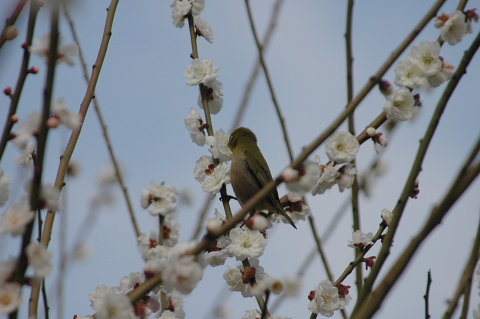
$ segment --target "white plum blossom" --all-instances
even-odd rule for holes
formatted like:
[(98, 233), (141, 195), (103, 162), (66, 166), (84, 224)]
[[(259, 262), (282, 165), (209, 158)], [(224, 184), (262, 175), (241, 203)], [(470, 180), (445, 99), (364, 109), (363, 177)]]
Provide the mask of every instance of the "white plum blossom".
[(130, 300), (127, 295), (110, 292), (105, 292), (102, 296), (98, 298), (93, 302), (92, 307), (96, 311), (95, 318), (98, 319), (130, 319), (134, 318), (134, 310)]
[(352, 241), (347, 241), (349, 242), (348, 246), (352, 248), (362, 248), (368, 245), (372, 245), (375, 243), (372, 241), (374, 236), (372, 232), (366, 234), (360, 231), (361, 230), (357, 230), (351, 234), (353, 239)]
[(189, 79), (186, 83), (191, 86), (195, 86), (201, 84), (207, 85), (211, 85), (214, 80), (219, 76), (216, 72), (221, 68), (213, 66), (213, 61), (209, 60), (203, 60), (198, 58), (193, 60), (191, 65), (188, 66), (186, 72), (185, 70), (184, 76)]
[(205, 262), (209, 265), (213, 267), (217, 267), (218, 266), (223, 265), (228, 258), (234, 256), (226, 249), (222, 249), (220, 250), (214, 250), (205, 252), (204, 257)]
[(317, 182), (316, 186), (312, 190), (312, 195), (323, 194), (327, 190), (331, 189), (337, 182), (340, 175), (339, 170), (341, 166), (337, 165), (332, 161), (325, 165), (320, 163), (320, 157), (316, 154), (315, 160), (322, 170), (320, 177)]
[(137, 287), (135, 286), (139, 285), (145, 282), (145, 274), (142, 272), (133, 272), (128, 276), (122, 277), (120, 281), (120, 285), (116, 289), (122, 294), (126, 294), (130, 292)]
[(213, 169), (208, 168), (205, 173), (207, 174), (204, 179), (201, 183), (202, 188), (204, 192), (212, 194), (212, 197), (219, 192), (223, 184), (230, 184), (230, 168), (225, 162), (221, 163)]
[(34, 268), (36, 277), (40, 277), (42, 278), (48, 276), (53, 268), (53, 266), (50, 261), (52, 257), (52, 252), (47, 250), (44, 244), (34, 241), (33, 241), (27, 246), (26, 251), (30, 265)]
[[(220, 81), (215, 79), (213, 82), (208, 84), (206, 90), (206, 97), (208, 101), (209, 109), (211, 114), (218, 114), (223, 106), (223, 83)], [(201, 109), (204, 109), (200, 92), (199, 94), (197, 103)]]
[(433, 75), (440, 71), (441, 67), (441, 61), (439, 57), (439, 53), (441, 48), (438, 41), (424, 41), (419, 44), (414, 44), (409, 54), (409, 58), (413, 62), (417, 64), (426, 76)]
[(382, 210), (381, 216), (387, 226), (389, 226), (393, 218), (393, 213), (387, 209), (386, 208)]
[(212, 43), (215, 37), (214, 36), (212, 28), (207, 24), (205, 20), (204, 20), (199, 16), (194, 16), (193, 18), (195, 27), (198, 35), (203, 36), (208, 42)]
[(195, 256), (188, 255), (180, 258), (176, 257), (172, 257), (168, 263), (162, 275), (162, 282), (167, 292), (171, 292), (174, 288), (183, 294), (187, 294), (191, 293), (198, 283), (203, 277), (203, 267), (199, 263), (194, 260)]
[(148, 210), (152, 216), (160, 215), (164, 216), (168, 214), (172, 213), (177, 209), (176, 197), (177, 191), (174, 186), (163, 187), (163, 185), (159, 185), (153, 181), (152, 181), (148, 187), (148, 189), (143, 189), (141, 197), (141, 205), (143, 209), (149, 208)]
[(175, 290), (174, 289), (171, 293), (167, 294), (167, 298), (169, 306), (168, 310), (173, 311), (176, 319), (185, 319), (186, 314), (184, 310), (183, 303), (184, 305), (184, 299), (182, 295), (180, 294)]
[(287, 188), (289, 191), (303, 194), (311, 191), (315, 186), (321, 174), (321, 169), (316, 163), (308, 161), (304, 163), (299, 175), (299, 179), (295, 181), (286, 183)]
[(427, 79), (422, 69), (415, 63), (410, 59), (406, 59), (399, 62), (395, 69), (396, 76), (394, 81), (397, 86), (403, 87), (407, 87), (413, 89), (417, 88), (424, 84)]
[(198, 111), (192, 108), (191, 108), (189, 116), (188, 114), (184, 119), (186, 128), (189, 130), (190, 136), (193, 142), (200, 146), (205, 146), (206, 138), (204, 130), (205, 129), (205, 125)]
[(173, 22), (172, 22), (176, 27), (181, 28), (183, 27), (185, 23), (184, 21), (187, 16), (191, 10), (192, 8), (190, 1), (174, 0), (170, 7), (172, 8), (172, 16)]
[(352, 188), (351, 187), (355, 178), (355, 174), (357, 174), (357, 169), (351, 164), (347, 164), (340, 168), (339, 172), (340, 174), (337, 182), (340, 192), (342, 192), (346, 189)]
[(441, 85), (443, 83), (450, 80), (453, 76), (455, 72), (455, 67), (454, 65), (443, 60), (442, 61), (442, 66), (441, 71), (427, 78), (429, 86), (432, 87), (437, 87)]
[(245, 311), (245, 315), (241, 318), (244, 319), (259, 319), (263, 316), (262, 315), (260, 311), (256, 309), (251, 309), (253, 310), (247, 310)]
[(457, 10), (450, 14), (448, 20), (447, 19), (441, 28), (441, 36), (442, 40), (447, 42), (451, 45), (454, 45), (460, 42), (464, 37), (467, 34), (468, 26), (465, 15), (461, 10)]
[(17, 159), (17, 164), (21, 167), (25, 167), (31, 164), (33, 159), (33, 155), (36, 151), (36, 143), (32, 141), (28, 141), (25, 147)]
[(243, 260), (247, 258), (253, 258), (260, 257), (264, 252), (267, 243), (267, 239), (263, 235), (261, 232), (252, 230), (242, 227), (237, 227), (229, 231), (229, 236), (231, 240), (231, 244), (227, 246), (228, 251), (234, 255), (237, 260)]
[(44, 204), (46, 209), (56, 212), (59, 210), (59, 200), (60, 192), (57, 188), (52, 185), (43, 185), (41, 189), (40, 197)]
[[(98, 183), (101, 188), (106, 188), (116, 183), (117, 183), (118, 180), (115, 167), (113, 164), (108, 164), (101, 168), (101, 169), (99, 173), (98, 172), (97, 181)], [(122, 170), (120, 166), (120, 170), (123, 171), (123, 168)]]
[(378, 154), (379, 150), (379, 146), (387, 147), (388, 145), (388, 140), (381, 132), (376, 134), (373, 137), (374, 145), (374, 149), (377, 154)]
[(355, 157), (358, 151), (360, 146), (358, 141), (355, 136), (354, 136), (348, 132), (342, 130), (338, 130), (329, 137), (325, 142), (326, 152), (330, 160), (340, 164), (341, 163), (347, 163), (352, 161)]
[[(214, 217), (207, 219), (207, 229), (210, 230), (216, 230), (222, 226), (226, 221), (226, 217), (220, 213), (219, 213), (217, 209), (215, 209)], [(223, 235), (216, 239), (216, 247), (219, 248), (226, 248), (231, 242), (231, 238), (227, 235)]]
[(40, 124), (41, 116), (39, 112), (35, 111), (30, 113), (27, 119), (20, 125), (19, 129), (14, 133), (15, 137), (10, 141), (17, 147), (22, 150), (26, 147), (31, 137), (38, 131)]
[(112, 287), (105, 285), (99, 285), (98, 287), (97, 285), (95, 292), (91, 293), (88, 293), (90, 301), (91, 301), (91, 306), (95, 311), (94, 305), (96, 301), (102, 298), (107, 294), (110, 293), (116, 293), (117, 289), (117, 287)]
[(11, 177), (9, 174), (5, 174), (2, 168), (0, 168), (0, 207), (5, 205), (9, 198), (9, 194), (10, 182)]
[[(64, 62), (72, 66), (76, 63), (73, 58), (78, 52), (78, 48), (76, 44), (63, 45), (63, 38), (59, 37), (58, 41), (57, 54), (57, 64)], [(41, 40), (33, 39), (33, 46), (29, 47), (30, 54), (35, 54), (41, 57), (45, 57), (45, 61), (47, 64), (50, 50), (50, 34), (46, 33)]]
[(232, 159), (233, 155), (232, 151), (229, 149), (228, 144), (230, 135), (225, 133), (222, 128), (215, 133), (215, 136), (206, 136), (206, 144), (213, 146), (209, 150), (213, 157), (218, 159), (222, 162), (228, 161)]
[(215, 168), (213, 160), (213, 157), (204, 155), (205, 156), (200, 157), (196, 162), (196, 167), (195, 165), (194, 172), (195, 178), (198, 182), (202, 183), (207, 175), (207, 172), (209, 175), (214, 168)]
[(341, 296), (339, 293), (338, 288), (333, 286), (332, 282), (328, 280), (323, 280), (314, 291), (311, 291), (309, 298), (311, 301), (308, 306), (309, 310), (314, 313), (329, 317), (333, 316), (335, 310), (340, 310), (346, 307), (351, 299), (350, 295)]
[(406, 121), (412, 117), (415, 103), (415, 99), (408, 88), (401, 88), (393, 93), (383, 106), (383, 108), (387, 115), (387, 119), (394, 119), (402, 121)]
[(64, 98), (59, 98), (53, 103), (52, 110), (55, 117), (68, 128), (72, 130), (78, 129), (82, 123), (82, 116), (79, 114), (71, 111), (67, 109), (66, 104)]
[(284, 287), (284, 285), (282, 281), (277, 278), (268, 276), (266, 276), (259, 280), (257, 281), (255, 286), (253, 287), (252, 291), (255, 295), (260, 297), (264, 295), (267, 291), (271, 292), (275, 294), (279, 294), (283, 291)]
[(13, 236), (17, 236), (23, 234), (27, 225), (32, 221), (35, 215), (31, 210), (29, 205), (25, 203), (15, 203), (8, 207), (4, 213), (0, 222), (0, 235), (10, 232)]
[(163, 220), (163, 245), (169, 247), (173, 247), (177, 244), (179, 236), (179, 232), (181, 228), (181, 226), (172, 215), (167, 215)]
[(242, 296), (246, 298), (254, 296), (250, 283), (250, 279), (254, 277), (256, 281), (262, 280), (265, 276), (269, 276), (264, 272), (264, 268), (259, 265), (259, 260), (256, 258), (249, 259), (251, 267), (246, 270), (242, 266), (234, 267), (230, 266), (225, 272), (223, 276), (228, 286), (230, 291), (237, 291), (241, 292)]
[(0, 315), (6, 315), (16, 310), (20, 306), (22, 302), (21, 295), (21, 285), (15, 282), (8, 282), (0, 284)]

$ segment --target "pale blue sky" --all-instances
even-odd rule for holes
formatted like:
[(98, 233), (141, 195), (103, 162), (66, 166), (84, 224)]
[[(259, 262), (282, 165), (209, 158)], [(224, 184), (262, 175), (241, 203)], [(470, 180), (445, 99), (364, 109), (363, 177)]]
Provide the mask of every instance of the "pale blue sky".
[[(195, 201), (191, 207), (181, 206), (176, 216), (182, 225), (181, 240), (189, 240), (205, 195), (192, 175), (196, 159), (210, 152), (192, 143), (182, 120), (192, 107), (197, 108), (198, 88), (187, 86), (183, 73), (190, 62), (190, 41), (187, 28), (178, 29), (171, 22), (170, 1), (145, 0), (141, 1), (119, 1), (111, 41), (97, 88), (97, 94), (105, 116), (117, 155), (127, 172), (126, 179), (142, 231), (149, 233), (156, 221), (139, 206), (140, 193), (152, 180), (192, 191)], [(344, 31), (347, 1), (286, 1), (279, 19), (277, 29), (266, 57), (296, 155), (324, 129), (346, 104)], [(421, 318), (423, 314), (426, 273), (431, 268), (433, 280), (430, 296), (432, 318), (439, 317), (446, 309), (446, 300), (452, 296), (470, 250), (478, 223), (480, 183), (476, 181), (422, 247), (376, 317), (381, 318)], [(391, 265), (425, 220), (431, 208), (439, 202), (457, 172), (458, 167), (479, 135), (480, 60), (477, 54), (447, 107), (426, 157), (420, 177), (420, 194), (418, 199), (409, 201), (385, 270)], [(91, 259), (71, 267), (66, 281), (64, 317), (70, 318), (75, 314), (93, 314), (87, 294), (100, 284), (117, 285), (122, 277), (142, 269), (143, 265), (122, 196), (117, 190), (115, 205), (101, 213), (88, 239), (95, 249)], [(216, 38), (212, 44), (199, 38), (200, 58), (211, 60), (220, 68), (218, 79), (224, 83), (224, 108), (213, 119), (213, 128), (229, 130), (253, 63), (257, 55), (243, 1), (208, 1), (202, 17), (212, 26)], [(431, 6), (431, 1), (406, 0), (399, 2), (372, 1), (356, 1), (353, 37), (355, 91), (359, 90)], [(445, 84), (430, 93), (421, 92), (425, 107), (414, 123), (402, 123), (382, 157), (389, 163), (388, 173), (380, 179), (371, 198), (360, 198), (362, 232), (377, 231), (382, 208), (393, 209), (409, 171), (421, 138)], [(98, 171), (110, 162), (96, 116), (91, 109), (85, 120), (81, 136), (73, 157), (81, 163), (81, 175), (67, 185), (68, 209), (67, 237), (71, 243), (96, 191), (95, 180)], [(264, 78), (260, 77), (242, 124), (256, 133), (262, 150), (275, 176), (288, 164), (288, 157), (281, 136), (281, 132)], [(292, 276), (313, 246), (309, 225), (303, 221), (296, 230), (286, 225), (278, 225), (260, 261), (268, 274), (278, 277)], [(72, 12), (88, 62), (92, 64), (97, 55), (109, 0), (77, 0)], [(187, 318), (200, 318), (207, 312), (224, 283), (222, 276), (226, 266), (206, 268), (204, 279), (186, 300)], [(57, 69), (55, 97), (63, 96), (71, 109), (76, 109), (83, 98), (86, 87), (78, 64), (74, 67), (60, 65)], [(353, 257), (353, 250), (346, 245), (351, 238), (351, 218), (348, 212), (326, 247), (334, 275), (340, 275)], [(298, 298), (286, 301), (276, 314), (295, 318), (309, 317), (307, 294), (326, 276), (318, 257), (304, 278), (302, 293)], [(0, 50), (0, 87), (14, 86), (18, 72), (26, 18), (23, 14), (19, 20), (20, 36)], [(337, 209), (350, 194), (333, 189), (322, 196), (308, 197), (319, 231), (323, 232)], [(41, 106), (45, 64), (37, 57), (32, 57), (31, 63), (41, 68), (39, 75), (29, 76), (18, 112), (21, 118)], [(44, 181), (48, 184), (54, 181), (58, 160), (69, 134), (65, 130), (51, 130)], [(375, 88), (356, 110), (356, 127), (359, 131), (381, 112), (385, 99)], [(480, 28), (476, 23), (473, 32), (456, 46), (444, 45), (440, 54), (456, 66)], [(274, 0), (258, 0), (251, 3), (259, 33), (263, 36)], [(231, 318), (241, 318), (246, 310), (258, 307), (253, 298), (244, 299), (235, 291), (224, 304), (233, 312)], [(9, 145), (1, 167), (17, 181), (20, 177), (13, 163), (18, 151)], [(365, 168), (375, 156), (370, 140), (362, 146), (357, 158), (359, 170)], [(41, 9), (35, 36), (40, 37), (49, 30), (47, 9)], [(439, 31), (430, 23), (414, 42), (431, 41), (438, 37)], [(2, 239), (1, 259), (17, 251), (17, 240)], [(47, 279), (53, 318), (56, 306), (52, 283), (56, 278), (54, 274)], [(0, 99), (0, 118), (4, 118), (10, 101), (3, 95)], [(73, 42), (67, 24), (62, 20), (61, 32), (67, 43)], [(57, 254), (59, 218), (50, 248)], [(2, 19), (10, 11), (7, 4), (16, 2), (8, 0), (0, 5)], [(472, 291), (472, 307), (478, 304), (478, 287), (474, 285)], [(449, 12), (455, 9), (457, 2), (449, 0), (442, 10)], [(469, 1), (467, 8), (480, 7), (480, 0)], [(326, 155), (322, 146), (316, 153), (326, 162)], [(210, 214), (222, 206), (215, 198)], [(393, 82), (394, 71), (390, 69), (385, 78)], [(343, 282), (354, 287), (354, 277), (349, 277)], [(18, 195), (23, 185), (13, 185)], [(379, 248), (374, 247), (369, 255), (376, 255)], [(279, 192), (284, 195), (286, 189), (281, 185)], [(238, 204), (232, 203), (233, 209), (238, 210)], [(237, 265), (233, 259), (226, 264)]]

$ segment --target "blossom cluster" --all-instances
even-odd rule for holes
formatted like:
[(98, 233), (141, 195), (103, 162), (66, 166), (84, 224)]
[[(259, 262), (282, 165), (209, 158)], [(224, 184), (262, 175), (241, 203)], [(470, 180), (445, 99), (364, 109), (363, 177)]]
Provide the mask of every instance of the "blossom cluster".
[[(334, 315), (334, 311), (343, 309), (348, 305), (352, 298), (348, 293), (348, 286), (339, 285), (338, 287), (333, 286), (332, 282), (328, 280), (320, 281), (320, 284), (314, 290), (310, 292), (309, 298), (310, 302), (308, 308), (311, 312), (325, 316), (330, 317)], [(341, 289), (337, 288), (341, 286)]]
[[(432, 88), (440, 86), (443, 83), (451, 79), (455, 71), (455, 67), (440, 56), (441, 44), (436, 41), (424, 41), (413, 46), (406, 59), (399, 62), (394, 70), (396, 74), (394, 83), (401, 88), (395, 90), (389, 85), (381, 89), (387, 100), (383, 107), (389, 119), (404, 121), (409, 120), (413, 115), (416, 107), (421, 105), (418, 95), (412, 94), (412, 91), (426, 85)], [(473, 32), (472, 21), (478, 21), (478, 16), (473, 8), (464, 12), (457, 10), (449, 14), (444, 13), (438, 17), (434, 26), (441, 29), (441, 40), (447, 42), (452, 46), (460, 42), (466, 34)]]

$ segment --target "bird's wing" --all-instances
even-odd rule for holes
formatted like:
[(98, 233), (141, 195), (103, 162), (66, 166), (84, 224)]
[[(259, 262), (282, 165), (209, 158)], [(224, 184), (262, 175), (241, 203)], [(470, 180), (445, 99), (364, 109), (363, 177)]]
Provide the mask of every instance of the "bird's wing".
[[(258, 157), (254, 157), (247, 149), (244, 153), (246, 166), (252, 175), (255, 179), (260, 189), (264, 187), (267, 184), (273, 179), (267, 164), (263, 156)], [(268, 201), (275, 207), (283, 210), (280, 204), (278, 193), (277, 189), (275, 187), (272, 192), (267, 196)], [(259, 165), (249, 165), (249, 163), (255, 163)], [(257, 169), (253, 169), (252, 166), (257, 167)]]

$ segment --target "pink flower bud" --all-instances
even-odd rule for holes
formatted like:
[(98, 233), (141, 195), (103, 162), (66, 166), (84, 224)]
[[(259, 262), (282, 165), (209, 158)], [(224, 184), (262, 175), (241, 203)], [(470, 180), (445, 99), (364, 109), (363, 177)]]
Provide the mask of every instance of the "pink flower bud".
[(3, 89), (5, 90), (3, 91), (5, 95), (10, 96), (12, 91), (12, 88), (11, 87), (7, 87)]
[(39, 72), (39, 68), (37, 66), (32, 66), (29, 70), (28, 69), (29, 73), (33, 74), (37, 74)]
[(378, 83), (380, 91), (383, 95), (387, 96), (391, 95), (393, 91), (393, 87), (391, 83), (389, 81), (385, 80), (381, 79), (383, 80), (380, 80), (379, 85)]
[(57, 118), (56, 117), (52, 117), (47, 120), (47, 126), (51, 128), (56, 128), (60, 125), (61, 121)]
[(10, 119), (12, 119), (10, 120), (14, 123), (17, 123), (19, 120), (19, 116), (17, 114), (13, 114)]

